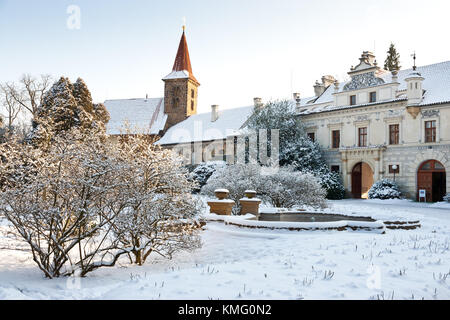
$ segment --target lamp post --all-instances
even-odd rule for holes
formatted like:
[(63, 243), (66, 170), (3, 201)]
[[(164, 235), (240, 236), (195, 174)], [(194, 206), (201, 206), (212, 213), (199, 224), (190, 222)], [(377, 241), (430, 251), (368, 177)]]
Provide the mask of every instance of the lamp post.
[(397, 165), (393, 165), (392, 167), (394, 175), (394, 181), (395, 183), (395, 178), (396, 172), (398, 168), (398, 166)]

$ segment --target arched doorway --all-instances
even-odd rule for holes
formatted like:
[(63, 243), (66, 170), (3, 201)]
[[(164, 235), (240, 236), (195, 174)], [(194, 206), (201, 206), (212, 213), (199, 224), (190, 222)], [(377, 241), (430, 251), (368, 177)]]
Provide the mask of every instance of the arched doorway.
[(417, 181), (417, 200), (419, 200), (419, 190), (426, 190), (426, 197), (428, 202), (438, 202), (443, 200), (443, 197), (446, 193), (446, 174), (445, 167), (439, 162), (435, 160), (428, 160), (419, 167)]
[(367, 163), (361, 162), (354, 166), (352, 173), (352, 193), (354, 198), (361, 199), (361, 198), (368, 199), (368, 193), (374, 182), (373, 172), (370, 166)]

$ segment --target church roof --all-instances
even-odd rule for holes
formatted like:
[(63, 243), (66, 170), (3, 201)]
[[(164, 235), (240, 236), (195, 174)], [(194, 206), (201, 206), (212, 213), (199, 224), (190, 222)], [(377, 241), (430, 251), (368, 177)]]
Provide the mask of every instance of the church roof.
[(150, 98), (148, 99), (134, 99), (106, 100), (104, 103), (110, 115), (110, 120), (107, 125), (107, 134), (112, 135), (118, 135), (124, 132), (125, 126), (128, 125), (132, 133), (144, 133), (157, 135), (164, 129), (167, 119), (167, 114), (164, 113), (164, 98)]
[[(400, 70), (398, 74), (399, 89), (399, 94), (395, 99), (387, 101), (381, 101), (371, 104), (376, 104), (399, 101), (406, 100), (406, 79), (414, 72), (420, 73), (424, 79), (423, 84), (423, 88), (425, 92), (421, 105), (430, 105), (450, 102), (450, 71), (450, 61), (418, 67), (416, 71), (412, 69)], [(301, 114), (308, 114), (326, 112), (343, 109), (362, 107), (363, 105), (345, 106), (334, 106), (334, 98), (333, 94), (335, 91), (334, 84), (327, 88), (325, 92), (313, 102), (307, 103), (303, 99), (300, 106), (306, 110)], [(380, 77), (386, 83), (392, 83), (392, 74), (388, 72), (381, 75)], [(351, 81), (347, 81), (339, 84), (339, 92), (345, 91), (343, 87)], [(371, 105), (369, 103), (365, 105)]]
[(198, 82), (193, 73), (189, 53), (187, 42), (184, 30), (180, 41), (179, 46), (173, 67), (172, 72), (162, 80), (189, 78), (193, 80), (198, 83)]
[(220, 110), (218, 119), (215, 122), (211, 121), (211, 112), (193, 115), (181, 122), (168, 129), (164, 136), (156, 144), (165, 145), (169, 145), (173, 144), (216, 140), (225, 139), (231, 135), (238, 134), (239, 129), (243, 127), (245, 123), (252, 114), (255, 106), (252, 106), (229, 109)]

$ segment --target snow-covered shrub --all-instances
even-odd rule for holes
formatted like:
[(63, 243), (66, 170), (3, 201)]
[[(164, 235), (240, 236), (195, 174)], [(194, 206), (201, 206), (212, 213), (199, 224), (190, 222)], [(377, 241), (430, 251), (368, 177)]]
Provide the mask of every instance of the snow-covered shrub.
[(50, 278), (75, 274), (83, 276), (97, 268), (113, 266), (122, 255), (134, 254), (136, 263), (142, 264), (151, 252), (168, 257), (176, 250), (198, 247), (199, 241), (195, 233), (196, 229), (192, 218), (197, 212), (197, 204), (191, 197), (190, 183), (187, 179), (187, 173), (181, 169), (181, 164), (173, 155), (171, 151), (158, 149), (143, 136), (133, 136), (128, 143), (117, 144), (109, 140), (102, 140), (99, 135), (85, 136), (77, 130), (72, 129), (54, 137), (46, 150), (17, 142), (0, 145), (0, 176), (3, 180), (0, 195), (0, 212), (11, 224), (17, 237), (28, 243), (33, 259), (46, 276)]
[(344, 186), (342, 182), (342, 179), (339, 173), (326, 170), (321, 174), (315, 175), (319, 179), (321, 184), (323, 188), (327, 191), (326, 198), (332, 200), (339, 200), (344, 199), (346, 191)]
[(283, 167), (275, 173), (267, 176), (261, 176), (260, 187), (262, 199), (269, 203), (274, 207), (291, 208), (295, 206), (300, 206), (305, 205), (317, 208), (323, 208), (327, 205), (325, 200), (326, 192), (322, 187), (318, 178), (316, 178), (313, 174), (296, 171), (292, 168), (288, 167)]
[(450, 203), (450, 193), (449, 193), (443, 197), (443, 200)]
[(121, 173), (121, 180), (123, 184), (120, 194), (126, 201), (126, 207), (119, 214), (113, 223), (113, 231), (115, 236), (119, 241), (121, 250), (128, 250), (133, 254), (135, 263), (141, 265), (145, 262), (152, 252), (170, 259), (176, 251), (197, 249), (200, 245), (200, 240), (197, 234), (197, 225), (193, 219), (201, 210), (202, 203), (191, 194), (195, 182), (189, 181), (187, 170), (182, 167), (181, 158), (176, 158), (172, 151), (156, 148), (142, 136), (130, 136), (126, 143), (122, 144), (118, 152), (125, 163), (132, 163)]
[(216, 171), (211, 177), (202, 189), (202, 193), (214, 198), (214, 190), (224, 188), (230, 191), (229, 198), (237, 203), (232, 212), (236, 214), (240, 211), (239, 201), (244, 195), (246, 190), (256, 190), (260, 198), (267, 203), (277, 207), (289, 207), (305, 205), (316, 207), (325, 207), (325, 192), (322, 188), (319, 181), (312, 174), (299, 172), (290, 167), (283, 167), (273, 173), (269, 174), (261, 166), (253, 164), (238, 164), (227, 166)]
[(397, 184), (393, 181), (389, 179), (382, 179), (374, 184), (369, 191), (368, 195), (370, 200), (371, 199), (400, 199), (401, 197), (401, 193)]
[(194, 166), (189, 175), (190, 179), (191, 179), (197, 183), (197, 187), (195, 187), (194, 192), (195, 193), (196, 193), (200, 192), (201, 188), (206, 184), (208, 180), (217, 169), (223, 167), (227, 164), (223, 161), (212, 161), (210, 162), (202, 163), (196, 166)]

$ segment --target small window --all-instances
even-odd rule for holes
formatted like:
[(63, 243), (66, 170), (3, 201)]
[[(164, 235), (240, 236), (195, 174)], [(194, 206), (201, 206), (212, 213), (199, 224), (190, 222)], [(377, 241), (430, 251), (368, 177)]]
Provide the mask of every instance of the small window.
[(399, 144), (399, 124), (389, 125), (389, 142), (391, 145), (395, 145)]
[(308, 138), (312, 141), (314, 142), (315, 140), (315, 133), (313, 132), (311, 132), (307, 134)]
[(195, 93), (194, 89), (191, 89), (191, 98), (194, 99), (195, 97)]
[(351, 95), (350, 98), (350, 105), (356, 105), (356, 95)]
[(400, 167), (399, 165), (395, 165), (397, 166), (395, 171), (394, 168), (393, 170), (394, 165), (389, 165), (389, 173), (392, 174), (399, 174), (400, 172)]
[(191, 100), (191, 110), (194, 111), (194, 109), (195, 105), (194, 100)]
[(418, 89), (418, 83), (416, 81), (415, 85), (415, 89)]
[(370, 103), (372, 103), (376, 102), (376, 92), (370, 92)]
[(331, 168), (331, 172), (335, 172), (339, 173), (340, 171), (340, 166), (338, 165), (332, 165)]
[(332, 131), (332, 147), (333, 149), (337, 149), (340, 148), (340, 132), (339, 130), (336, 130)]
[(359, 147), (367, 147), (367, 127), (362, 127), (364, 128), (359, 128), (358, 131), (359, 135), (358, 144)]

